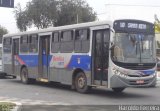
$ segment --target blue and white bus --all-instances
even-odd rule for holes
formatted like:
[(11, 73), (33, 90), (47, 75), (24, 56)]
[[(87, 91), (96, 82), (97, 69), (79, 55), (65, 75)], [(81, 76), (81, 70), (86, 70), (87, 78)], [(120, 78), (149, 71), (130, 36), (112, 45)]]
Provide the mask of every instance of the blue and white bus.
[(3, 70), (9, 75), (15, 76), (20, 76), (22, 82), (26, 84), (30, 83), (34, 80), (37, 80), (47, 82), (51, 81), (60, 83), (70, 85), (79, 92), (84, 93), (88, 91), (92, 87), (98, 87), (104, 86), (107, 88), (112, 88), (114, 92), (119, 92), (123, 91), (126, 87), (155, 86), (156, 84), (156, 55), (154, 25), (151, 23), (144, 21), (123, 19), (125, 20), (116, 20), (113, 22), (109, 21), (97, 22), (84, 23), (50, 28), (34, 31), (11, 34), (4, 35), (3, 40)]

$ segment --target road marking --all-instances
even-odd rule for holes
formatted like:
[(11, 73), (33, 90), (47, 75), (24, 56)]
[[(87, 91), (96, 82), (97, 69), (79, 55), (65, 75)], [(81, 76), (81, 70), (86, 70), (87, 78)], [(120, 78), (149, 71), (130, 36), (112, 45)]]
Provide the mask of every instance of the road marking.
[(18, 102), (22, 104), (23, 105), (72, 105), (67, 103), (61, 102), (47, 101), (39, 100), (26, 99), (16, 98), (4, 97), (0, 97), (0, 101), (5, 101), (9, 102), (7, 101), (14, 102)]

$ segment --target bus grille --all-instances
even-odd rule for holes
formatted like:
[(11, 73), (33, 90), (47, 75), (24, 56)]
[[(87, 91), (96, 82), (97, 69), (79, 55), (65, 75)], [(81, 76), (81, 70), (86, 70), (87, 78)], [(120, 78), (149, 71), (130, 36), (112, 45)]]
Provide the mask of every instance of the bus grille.
[(154, 68), (156, 65), (156, 63), (146, 63), (142, 64), (138, 63), (126, 63), (118, 62), (114, 62), (115, 64), (123, 68), (134, 70), (145, 70)]
[[(145, 70), (153, 68), (154, 67), (148, 66), (125, 66), (125, 68), (133, 70)], [(122, 67), (123, 67), (123, 66), (122, 65)]]
[(130, 77), (146, 77), (151, 75), (127, 75)]
[(145, 82), (140, 84), (135, 81), (137, 80), (133, 80), (128, 82), (130, 83), (128, 84), (133, 85), (145, 85), (149, 83), (149, 80), (145, 80), (143, 81)]

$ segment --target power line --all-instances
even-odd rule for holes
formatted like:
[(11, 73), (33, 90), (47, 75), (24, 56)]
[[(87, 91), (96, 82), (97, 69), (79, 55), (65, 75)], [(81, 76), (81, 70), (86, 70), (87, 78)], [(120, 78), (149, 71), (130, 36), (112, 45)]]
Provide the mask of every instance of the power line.
[(143, 7), (159, 7), (160, 9), (160, 5), (138, 5), (132, 4), (134, 5), (126, 4), (104, 4), (106, 5), (110, 5), (114, 6), (112, 5), (117, 6), (130, 6)]

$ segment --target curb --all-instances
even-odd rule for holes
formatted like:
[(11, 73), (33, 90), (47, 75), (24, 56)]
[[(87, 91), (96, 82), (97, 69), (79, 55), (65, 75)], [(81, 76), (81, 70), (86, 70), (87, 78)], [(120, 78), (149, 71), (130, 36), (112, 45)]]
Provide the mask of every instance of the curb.
[(17, 102), (12, 102), (16, 104), (16, 107), (11, 111), (21, 111), (22, 105), (21, 103)]
[(21, 111), (22, 105), (20, 102), (16, 102), (8, 101), (0, 101), (0, 103), (3, 102), (13, 103), (16, 104), (15, 108), (10, 111)]

